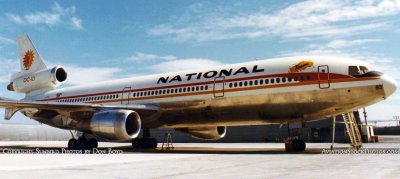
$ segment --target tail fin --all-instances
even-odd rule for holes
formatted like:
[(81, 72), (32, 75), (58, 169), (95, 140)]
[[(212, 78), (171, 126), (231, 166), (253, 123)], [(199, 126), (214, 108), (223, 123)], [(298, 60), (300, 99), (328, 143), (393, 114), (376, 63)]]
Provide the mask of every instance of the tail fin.
[(17, 40), (18, 42), (20, 57), (21, 72), (23, 73), (30, 72), (35, 72), (47, 68), (39, 54), (36, 50), (28, 35), (23, 35), (25, 36), (19, 36)]

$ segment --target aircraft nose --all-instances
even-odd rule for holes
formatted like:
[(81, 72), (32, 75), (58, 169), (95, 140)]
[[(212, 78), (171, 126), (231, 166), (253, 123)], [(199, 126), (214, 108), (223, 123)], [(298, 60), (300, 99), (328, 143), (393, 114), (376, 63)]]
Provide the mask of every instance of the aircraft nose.
[(396, 80), (389, 76), (390, 75), (384, 74), (381, 79), (382, 79), (384, 91), (385, 92), (385, 96), (386, 98), (391, 95), (395, 92), (397, 88), (397, 84)]

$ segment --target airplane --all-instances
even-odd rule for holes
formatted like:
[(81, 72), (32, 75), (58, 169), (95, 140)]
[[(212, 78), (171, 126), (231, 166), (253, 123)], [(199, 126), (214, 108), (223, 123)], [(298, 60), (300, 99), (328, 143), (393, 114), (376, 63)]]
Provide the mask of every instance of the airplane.
[[(5, 119), (9, 120), (17, 111), (34, 120), (54, 127), (68, 130), (79, 131), (81, 135), (72, 137), (68, 142), (68, 149), (77, 149), (96, 148), (98, 144), (97, 139), (113, 142), (131, 142), (133, 148), (157, 148), (158, 141), (151, 137), (150, 129), (159, 128), (171, 128), (200, 139), (213, 140), (221, 139), (226, 135), (228, 126), (283, 124), (321, 120), (327, 117), (346, 113), (382, 101), (395, 92), (397, 84), (393, 78), (367, 63), (350, 58), (330, 56), (308, 56), (286, 57), (219, 66), (206, 69), (199, 69), (129, 78), (61, 88), (56, 88), (67, 80), (67, 69), (61, 66), (47, 67), (32, 43), (28, 35), (18, 36), (21, 71), (11, 75), (10, 85), (6, 86), (8, 90), (25, 94), (25, 98), (18, 100), (0, 97), (0, 106), (5, 108)], [(298, 150), (305, 150), (305, 143), (301, 139), (296, 141)], [(142, 130), (142, 137), (138, 136)]]

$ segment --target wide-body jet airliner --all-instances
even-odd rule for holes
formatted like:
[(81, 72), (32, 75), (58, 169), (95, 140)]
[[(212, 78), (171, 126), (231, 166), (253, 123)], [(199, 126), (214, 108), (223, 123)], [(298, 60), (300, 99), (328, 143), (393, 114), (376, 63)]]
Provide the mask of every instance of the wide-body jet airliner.
[[(129, 78), (62, 88), (56, 88), (67, 80), (67, 70), (60, 66), (47, 68), (28, 36), (18, 36), (21, 71), (12, 75), (8, 90), (26, 94), (24, 98), (20, 100), (1, 98), (0, 105), (5, 108), (5, 119), (9, 119), (18, 111), (30, 118), (51, 126), (68, 130), (80, 131), (79, 138), (73, 137), (68, 143), (68, 148), (73, 149), (96, 148), (98, 138), (106, 141), (131, 142), (134, 148), (157, 148), (157, 140), (150, 135), (150, 129), (159, 128), (172, 128), (197, 138), (209, 140), (224, 138), (229, 126), (281, 124), (318, 120), (352, 111), (382, 101), (395, 92), (397, 84), (394, 79), (367, 63), (349, 58), (329, 56), (311, 56), (291, 57), (263, 60), (185, 71)], [(139, 135), (142, 129), (144, 135)]]

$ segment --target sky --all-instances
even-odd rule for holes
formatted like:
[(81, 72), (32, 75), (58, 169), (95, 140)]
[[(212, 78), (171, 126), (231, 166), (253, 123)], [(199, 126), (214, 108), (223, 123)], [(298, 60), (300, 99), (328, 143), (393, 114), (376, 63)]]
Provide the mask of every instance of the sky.
[[(198, 68), (286, 56), (307, 55), (332, 55), (350, 57), (371, 63), (400, 82), (400, 0), (359, 0), (355, 1), (339, 0), (309, 0), (305, 1), (291, 0), (260, 0), (232, 1), (228, 0), (212, 1), (176, 0), (169, 1), (161, 0), (110, 1), (92, 0), (82, 1), (78, 0), (64, 1), (32, 1), (26, 0), (12, 1), (0, 0), (0, 96), (19, 99), (24, 96), (6, 90), (10, 75), (20, 69), (16, 40), (17, 35), (29, 34), (41, 56), (48, 66), (63, 65), (68, 71), (68, 82), (62, 86), (76, 85), (99, 81), (165, 72), (177, 71), (192, 68)], [(367, 108), (369, 120), (391, 119), (399, 114), (400, 90), (388, 99)], [(33, 122), (18, 113), (11, 121), (27, 123)]]

